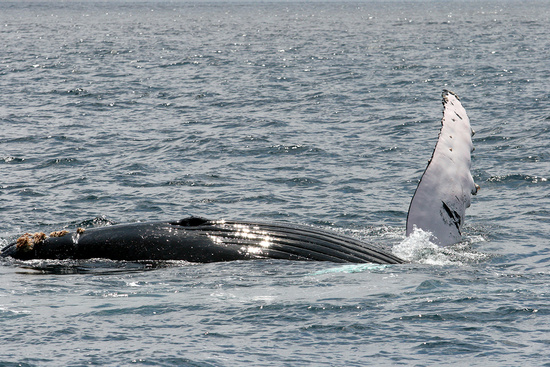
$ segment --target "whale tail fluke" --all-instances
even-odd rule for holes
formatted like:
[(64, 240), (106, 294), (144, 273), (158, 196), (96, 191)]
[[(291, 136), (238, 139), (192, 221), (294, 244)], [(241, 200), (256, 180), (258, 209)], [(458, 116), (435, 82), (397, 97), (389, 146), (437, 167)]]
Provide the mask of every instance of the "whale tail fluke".
[(470, 171), (471, 165), (471, 153), (474, 149), (471, 138), (474, 134), (468, 117), (457, 95), (450, 91), (444, 90), (442, 95), (444, 108), (443, 112), (442, 125), (433, 154), (424, 172), (410, 204), (407, 220), (406, 235), (408, 236), (414, 231), (415, 227), (432, 234), (432, 241), (440, 246), (450, 245), (461, 241), (461, 230), (464, 220), (465, 211), (470, 205), (471, 195), (475, 195), (479, 188), (474, 182)]

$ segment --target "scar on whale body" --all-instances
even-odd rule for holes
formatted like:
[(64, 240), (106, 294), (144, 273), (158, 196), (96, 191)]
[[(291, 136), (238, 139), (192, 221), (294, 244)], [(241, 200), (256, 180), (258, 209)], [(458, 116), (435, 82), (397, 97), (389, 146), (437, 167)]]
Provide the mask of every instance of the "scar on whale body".
[[(44, 232), (26, 233), (2, 249), (0, 256), (23, 260), (34, 259), (78, 259), (101, 258), (132, 261), (145, 260), (182, 260), (202, 263), (224, 261), (262, 259), (306, 260), (359, 263), (396, 264), (406, 262), (385, 249), (330, 231), (302, 225), (248, 221), (212, 220), (196, 217), (189, 217), (178, 220), (134, 223), (84, 229), (78, 228), (72, 232), (65, 230), (52, 232), (48, 237)], [(465, 212), (470, 205), (471, 195), (475, 195), (479, 188), (474, 182), (470, 171), (473, 133), (468, 116), (457, 95), (445, 89), (443, 93), (443, 115), (439, 136), (434, 151), (412, 198), (407, 216), (406, 235), (410, 235), (417, 228), (432, 234), (431, 241), (441, 246), (450, 245), (461, 241)]]

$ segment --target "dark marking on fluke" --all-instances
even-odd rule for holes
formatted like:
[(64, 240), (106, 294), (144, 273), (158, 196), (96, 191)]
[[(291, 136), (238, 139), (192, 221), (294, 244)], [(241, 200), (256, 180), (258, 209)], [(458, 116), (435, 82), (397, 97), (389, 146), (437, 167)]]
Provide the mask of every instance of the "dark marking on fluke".
[[(211, 220), (194, 216), (172, 221), (162, 221), (124, 224), (82, 229), (54, 231), (49, 236), (42, 232), (24, 234), (1, 250), (0, 257), (11, 257), (22, 260), (37, 259), (81, 259), (100, 258), (131, 261), (148, 260), (180, 260), (203, 263), (240, 260), (269, 259), (300, 260), (363, 263), (396, 264), (405, 262), (386, 249), (330, 231), (308, 226), (283, 223), (272, 223), (220, 220)], [(444, 113), (438, 143), (411, 202), (407, 219), (407, 236), (416, 227), (433, 234), (433, 240), (440, 245), (447, 245), (461, 241), (460, 232), (465, 210), (470, 204), (470, 194), (478, 191), (470, 173), (471, 130), (467, 116), (457, 96), (453, 92), (443, 91)], [(447, 122), (455, 114), (462, 119), (452, 124)], [(446, 136), (453, 136), (453, 147), (449, 146)]]
[(460, 233), (461, 222), (461, 218), (458, 212), (455, 211), (449, 208), (449, 206), (444, 202), (442, 202), (442, 204), (443, 208), (453, 224), (454, 224), (457, 229), (458, 232)]

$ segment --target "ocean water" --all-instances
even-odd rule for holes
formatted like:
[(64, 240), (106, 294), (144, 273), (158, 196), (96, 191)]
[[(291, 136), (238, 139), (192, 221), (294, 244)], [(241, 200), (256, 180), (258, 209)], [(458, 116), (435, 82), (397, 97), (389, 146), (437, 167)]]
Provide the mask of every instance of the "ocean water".
[[(0, 2), (0, 246), (14, 240), (23, 232), (185, 217), (190, 214), (213, 218), (279, 221), (329, 228), (386, 247), (411, 261), (408, 265), (343, 265), (315, 262), (261, 261), (208, 264), (90, 261), (0, 261), (0, 366), (124, 366), (355, 366), (376, 365), (550, 366), (550, 163), (550, 2), (512, 0), (508, 1), (218, 2), (150, 1), (56, 2)], [(408, 205), (435, 144), (440, 125), (442, 89), (450, 89), (460, 95), (475, 130), (472, 174), (481, 188), (467, 214), (463, 243), (444, 250), (433, 247), (422, 232), (405, 240), (404, 229)]]

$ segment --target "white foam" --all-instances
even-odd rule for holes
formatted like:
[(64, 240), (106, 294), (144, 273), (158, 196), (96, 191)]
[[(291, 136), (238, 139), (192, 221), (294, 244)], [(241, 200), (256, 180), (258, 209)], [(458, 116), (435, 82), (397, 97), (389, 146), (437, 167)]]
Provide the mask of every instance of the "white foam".
[(441, 253), (439, 246), (430, 241), (431, 233), (417, 228), (415, 228), (413, 232), (400, 243), (392, 248), (392, 252), (397, 256), (410, 262), (437, 265), (444, 265), (450, 263), (446, 256)]
[(397, 256), (405, 260), (415, 263), (434, 265), (447, 265), (451, 264), (458, 265), (486, 260), (488, 255), (471, 250), (471, 242), (477, 242), (473, 238), (451, 246), (441, 247), (435, 244), (430, 241), (432, 234), (417, 228), (399, 244), (393, 247), (392, 252)]
[(365, 263), (367, 264), (360, 264), (344, 265), (336, 267), (325, 269), (311, 273), (310, 275), (319, 275), (335, 273), (356, 273), (360, 272), (378, 270), (383, 270), (389, 265)]

